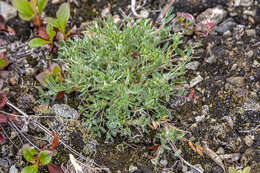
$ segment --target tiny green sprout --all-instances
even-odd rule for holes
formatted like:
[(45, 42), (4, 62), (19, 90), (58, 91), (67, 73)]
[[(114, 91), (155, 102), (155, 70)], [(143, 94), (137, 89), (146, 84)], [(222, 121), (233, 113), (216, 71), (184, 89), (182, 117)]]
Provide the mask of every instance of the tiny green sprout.
[(5, 67), (9, 65), (9, 60), (7, 58), (3, 57), (1, 58), (0, 59), (0, 70), (3, 70)]
[(41, 15), (47, 3), (47, 0), (29, 0), (31, 1), (25, 0), (13, 0), (12, 3), (14, 7), (15, 8), (16, 8), (19, 13), (20, 18), (24, 19), (22, 20), (33, 21), (34, 24), (39, 27), (40, 25), (41, 27)]
[(230, 166), (229, 171), (228, 173), (250, 173), (251, 168), (250, 167), (246, 167), (242, 170), (237, 170), (233, 167), (231, 167)]
[(56, 28), (63, 34), (64, 38), (65, 41), (69, 35), (71, 31), (72, 30), (68, 30), (66, 33), (66, 26), (68, 22), (70, 15), (70, 8), (68, 3), (63, 3), (59, 8), (56, 14), (56, 18), (49, 17), (48, 20), (49, 24)]
[(49, 40), (47, 40), (45, 39), (40, 37), (36, 37), (30, 40), (28, 44), (29, 44), (30, 47), (36, 48), (44, 45), (47, 44), (53, 45), (54, 38), (56, 34), (52, 25), (48, 24), (46, 28), (46, 32), (49, 38)]

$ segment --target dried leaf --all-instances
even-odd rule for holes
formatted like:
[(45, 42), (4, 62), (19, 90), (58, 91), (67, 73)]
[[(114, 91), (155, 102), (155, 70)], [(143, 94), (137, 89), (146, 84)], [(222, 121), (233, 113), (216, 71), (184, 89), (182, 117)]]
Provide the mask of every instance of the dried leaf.
[(5, 136), (0, 132), (0, 144), (3, 144), (6, 140)]
[(6, 94), (5, 95), (4, 91), (0, 91), (0, 109), (2, 109), (4, 107), (8, 100)]
[(150, 150), (157, 150), (159, 148), (160, 144), (156, 144), (158, 145), (150, 146), (147, 148)]
[(204, 143), (203, 148), (203, 152), (207, 155), (218, 165), (225, 171), (225, 168), (221, 158), (212, 150), (210, 149), (206, 143), (207, 142), (202, 142)]
[(201, 145), (196, 145), (196, 149), (197, 153), (201, 156), (203, 156), (203, 147), (199, 146)]
[(52, 145), (50, 149), (52, 151), (58, 146), (59, 142), (59, 137), (57, 133), (53, 131), (52, 134), (52, 135), (54, 138), (52, 142)]
[(64, 173), (64, 172), (61, 167), (58, 166), (53, 164), (48, 164), (47, 166), (50, 173)]
[(188, 141), (188, 144), (192, 150), (196, 152), (197, 151), (192, 142), (190, 141)]
[(70, 160), (76, 171), (77, 172), (83, 172), (82, 169), (82, 167), (78, 164), (76, 160), (72, 154), (69, 154)]
[(63, 98), (65, 94), (65, 91), (60, 91), (62, 92), (58, 92), (56, 96), (56, 100), (57, 98), (58, 100)]
[(36, 35), (44, 39), (45, 40), (49, 40), (49, 37), (46, 31), (46, 27), (40, 27), (38, 30), (38, 35)]

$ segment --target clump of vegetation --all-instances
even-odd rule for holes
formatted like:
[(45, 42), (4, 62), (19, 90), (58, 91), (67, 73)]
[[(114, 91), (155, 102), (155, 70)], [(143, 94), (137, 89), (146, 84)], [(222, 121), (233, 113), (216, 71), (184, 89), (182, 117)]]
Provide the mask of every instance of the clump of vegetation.
[[(88, 111), (83, 114), (87, 117), (86, 123), (90, 130), (101, 136), (101, 132), (105, 132), (107, 139), (113, 140), (113, 136), (119, 135), (127, 135), (131, 136), (131, 128), (135, 126), (139, 127), (146, 131), (151, 120), (159, 119), (164, 116), (172, 118), (171, 111), (166, 105), (174, 91), (175, 82), (179, 80), (179, 76), (184, 73), (185, 67), (185, 63), (189, 61), (190, 57), (191, 47), (183, 51), (178, 47), (181, 42), (180, 35), (170, 33), (168, 28), (155, 29), (150, 21), (143, 19), (135, 22), (134, 24), (129, 21), (122, 29), (118, 26), (114, 24), (112, 18), (100, 23), (96, 23), (90, 27), (90, 35), (80, 39), (68, 40), (59, 50), (59, 61), (65, 64), (65, 70), (67, 74), (64, 83), (60, 83), (53, 87), (49, 87), (50, 91), (45, 93), (45, 95), (54, 91), (65, 91), (68, 93), (75, 91), (79, 91)], [(175, 65), (172, 61), (174, 56), (186, 56), (185, 60)], [(161, 45), (164, 40), (170, 40), (167, 44)]]
[(47, 3), (47, 0), (29, 0), (31, 1), (25, 0), (13, 0), (12, 3), (14, 7), (15, 8), (16, 8), (19, 13), (19, 15), (23, 20), (32, 21), (36, 26), (40, 27), (42, 23), (41, 16), (42, 13)]
[(37, 151), (34, 147), (32, 147), (27, 144), (23, 146), (22, 151), (24, 158), (29, 162), (33, 164), (22, 169), (22, 173), (37, 173), (40, 166), (44, 166), (47, 165), (50, 173), (61, 173), (63, 172), (61, 168), (53, 164), (51, 164), (52, 157), (56, 155), (56, 153), (55, 148), (58, 146), (59, 142), (59, 136), (54, 132), (52, 132), (52, 134), (54, 138), (52, 142), (52, 146), (48, 149), (42, 149), (41, 151)]
[[(40, 37), (33, 38), (29, 43), (29, 46), (34, 47), (39, 47), (43, 45), (47, 44), (51, 45), (52, 48), (54, 44), (55, 36), (58, 34), (56, 33), (60, 32), (62, 36), (61, 40), (66, 40), (67, 38), (70, 34), (71, 30), (66, 31), (66, 27), (70, 16), (70, 8), (68, 3), (63, 3), (59, 8), (56, 15), (58, 17), (56, 18), (48, 17), (48, 23), (46, 29), (46, 35), (44, 31), (43, 33), (45, 34), (40, 35)], [(56, 32), (55, 29), (59, 31), (58, 32)]]
[(215, 24), (216, 23), (210, 22), (205, 23), (199, 22), (201, 23), (196, 23), (194, 18), (191, 14), (187, 13), (184, 13), (178, 12), (176, 17), (172, 20), (172, 23), (178, 27), (183, 33), (187, 35), (191, 35), (195, 33), (199, 35), (207, 37), (209, 33)]

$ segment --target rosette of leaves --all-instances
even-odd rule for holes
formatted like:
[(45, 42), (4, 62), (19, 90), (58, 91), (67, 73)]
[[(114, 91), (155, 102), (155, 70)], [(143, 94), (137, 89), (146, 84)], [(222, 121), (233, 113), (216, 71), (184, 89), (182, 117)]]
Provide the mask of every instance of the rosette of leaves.
[(19, 15), (23, 20), (32, 21), (33, 21), (34, 24), (39, 27), (40, 25), (41, 27), (41, 15), (47, 3), (47, 0), (13, 0), (12, 3), (14, 7), (15, 8), (16, 8), (19, 13)]
[[(29, 41), (29, 46), (34, 48), (39, 47), (43, 45), (47, 44), (51, 45), (52, 48), (54, 44), (55, 36), (59, 33), (61, 33), (62, 37), (55, 40), (66, 40), (67, 38), (70, 34), (71, 30), (68, 30), (66, 33), (66, 28), (70, 15), (70, 8), (68, 3), (63, 3), (59, 8), (56, 14), (57, 18), (48, 17), (48, 23), (46, 29), (47, 36), (45, 37), (44, 37), (40, 35), (40, 37), (36, 37)], [(56, 33), (55, 29), (58, 30)]]

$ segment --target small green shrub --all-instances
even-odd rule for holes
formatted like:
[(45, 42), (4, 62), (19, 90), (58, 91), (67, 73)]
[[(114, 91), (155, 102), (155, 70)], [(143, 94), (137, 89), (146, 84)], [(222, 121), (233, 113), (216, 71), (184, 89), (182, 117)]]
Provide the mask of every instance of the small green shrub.
[[(113, 19), (109, 19), (103, 22), (93, 24), (89, 29), (90, 35), (86, 36), (82, 39), (76, 38), (72, 40), (68, 40), (64, 45), (59, 48), (59, 56), (58, 61), (65, 64), (65, 71), (69, 74), (65, 76), (65, 82), (48, 87), (49, 91), (44, 94), (62, 91), (69, 93), (73, 91), (79, 91), (81, 99), (85, 101), (83, 106), (88, 109), (84, 114), (86, 117), (86, 124), (92, 132), (97, 133), (100, 137), (102, 132), (106, 132), (106, 138), (111, 140), (118, 134), (131, 136), (132, 127), (138, 127), (146, 131), (147, 127), (151, 120), (156, 120), (166, 116), (172, 119), (171, 111), (166, 105), (174, 91), (176, 81), (180, 81), (179, 76), (183, 74), (185, 69), (185, 63), (189, 61), (190, 57), (191, 47), (187, 47), (186, 51), (179, 48), (181, 42), (180, 35), (169, 33), (170, 28), (163, 27), (159, 30), (152, 26), (151, 22), (144, 19), (136, 21), (134, 24), (130, 21), (121, 28), (113, 23)], [(173, 57), (178, 55), (184, 56), (187, 58), (178, 64), (172, 62)]]
[(33, 21), (35, 25), (39, 27), (41, 24), (41, 15), (47, 3), (47, 0), (29, 0), (31, 1), (25, 0), (13, 0), (12, 3), (14, 7), (15, 8), (16, 8), (19, 13), (20, 18), (24, 19), (22, 20)]

